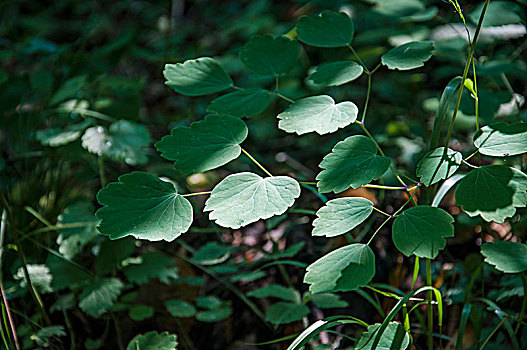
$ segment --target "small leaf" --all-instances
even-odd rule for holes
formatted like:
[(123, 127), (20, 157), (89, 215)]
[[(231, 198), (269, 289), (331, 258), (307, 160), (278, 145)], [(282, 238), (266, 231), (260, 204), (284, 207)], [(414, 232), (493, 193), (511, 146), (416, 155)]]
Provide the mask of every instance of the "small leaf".
[(493, 243), (486, 243), (482, 245), (481, 250), (482, 253), (485, 257), (485, 262), (495, 266), (496, 269), (506, 273), (519, 273), (527, 270), (527, 245), (515, 242), (506, 242), (500, 241)]
[(132, 306), (129, 310), (129, 316), (132, 320), (137, 321), (141, 321), (152, 317), (154, 313), (154, 309), (152, 307), (145, 305), (139, 304), (141, 305), (136, 305)]
[(89, 285), (89, 286), (84, 289), (80, 296), (79, 307), (87, 314), (94, 317), (99, 317), (105, 313), (114, 303), (124, 287), (124, 285), (118, 278), (105, 278)]
[(49, 346), (48, 342), (54, 337), (66, 336), (63, 326), (59, 325), (54, 325), (39, 329), (31, 338), (40, 346), (43, 346), (43, 348), (47, 348)]
[(335, 101), (329, 96), (325, 95), (308, 97), (298, 100), (293, 103), (283, 112), (278, 115), (279, 123), (279, 128), (287, 132), (291, 133), (295, 132), (300, 135), (310, 132), (316, 132), (321, 135), (333, 132), (350, 124), (356, 121), (358, 109), (354, 103), (348, 101), (335, 104)]
[(288, 301), (295, 302), (299, 302), (300, 297), (297, 291), (291, 288), (289, 288), (279, 285), (275, 284), (271, 284), (249, 292), (248, 291), (247, 296), (259, 298), (273, 297)]
[(214, 296), (206, 296), (204, 297), (200, 297), (196, 299), (196, 304), (198, 307), (211, 310), (219, 308), (223, 305), (223, 303), (218, 297)]
[(269, 35), (253, 35), (240, 52), (239, 55), (241, 61), (251, 70), (262, 75), (271, 76), (280, 76), (288, 73), (293, 68), (297, 61), (300, 53), (301, 46), (296, 40), (292, 40), (282, 36), (274, 38)]
[(184, 301), (175, 299), (171, 299), (173, 300), (169, 300), (165, 301), (165, 306), (167, 310), (172, 316), (177, 317), (193, 317), (196, 311), (195, 307), (188, 303)]
[(319, 259), (307, 267), (307, 272), (304, 278), (304, 283), (311, 284), (309, 289), (311, 293), (320, 293), (344, 291), (351, 291), (369, 283), (375, 274), (375, 258), (372, 250), (368, 245), (356, 243), (346, 246), (333, 251)]
[[(28, 264), (26, 266), (29, 277), (32, 283), (35, 288), (42, 293), (48, 293), (53, 292), (52, 283), (53, 276), (49, 267), (43, 264)], [(27, 282), (23, 268), (24, 267), (19, 267), (16, 274), (12, 277), (17, 280), (20, 280), (20, 285), (23, 289), (27, 287)]]
[(446, 242), (445, 238), (454, 236), (454, 229), (452, 216), (442, 209), (425, 205), (420, 205), (406, 210), (397, 216), (393, 224), (392, 238), (397, 249), (407, 256), (414, 254), (419, 257), (433, 259), (437, 256), (438, 252), (446, 246)]
[(221, 263), (225, 261), (230, 257), (230, 253), (233, 249), (229, 246), (224, 246), (219, 244), (215, 241), (207, 242), (207, 243), (199, 248), (193, 255), (192, 259), (202, 265), (213, 265)]
[(527, 123), (521, 122), (510, 124), (500, 122), (482, 127), (475, 136), (474, 143), (481, 154), (498, 157), (518, 155), (527, 152)]
[(95, 214), (102, 221), (97, 228), (101, 234), (106, 235), (111, 239), (118, 239), (130, 235), (140, 239), (155, 241), (161, 240), (172, 241), (188, 230), (192, 222), (193, 213), (191, 204), (187, 199), (179, 195), (172, 184), (161, 180), (153, 175), (142, 172), (133, 172), (119, 177), (119, 182), (110, 183), (98, 192), (97, 198), (102, 207)]
[(230, 115), (236, 117), (250, 117), (258, 114), (265, 110), (270, 103), (271, 95), (268, 90), (256, 88), (243, 89), (245, 90), (236, 91), (223, 95), (213, 100), (207, 108), (207, 111), (221, 114)]
[(172, 88), (178, 93), (189, 96), (196, 96), (210, 94), (225, 90), (233, 86), (233, 81), (217, 61), (212, 58), (207, 57), (203, 57), (192, 60), (188, 60), (183, 63), (171, 64), (166, 64), (163, 74), (166, 80), (165, 84)]
[(387, 170), (391, 163), (390, 158), (377, 155), (377, 148), (374, 142), (367, 137), (362, 135), (356, 135), (347, 138), (343, 141), (337, 143), (330, 154), (326, 155), (319, 166), (323, 169), (316, 177), (318, 181), (317, 187), (321, 193), (332, 192), (338, 193), (346, 190), (350, 187), (354, 188), (358, 188), (372, 181), (380, 178)]
[(297, 24), (297, 32), (299, 40), (309, 45), (320, 47), (341, 47), (349, 45), (352, 41), (354, 33), (354, 28), (353, 23), (349, 16), (342, 12), (323, 11), (321, 14), (317, 14), (301, 17)]
[(277, 302), (270, 307), (266, 312), (266, 321), (270, 322), (276, 325), (281, 324), (285, 324), (300, 320), (304, 317), (308, 315), (310, 311), (306, 305), (300, 304), (296, 304), (285, 302)]
[(446, 179), (455, 173), (459, 167), (463, 158), (461, 153), (453, 150), (449, 148), (445, 149), (445, 147), (439, 147), (427, 153), (418, 163), (416, 173), (418, 177), (420, 177), (422, 183), (427, 186), (433, 185), (442, 179)]
[(222, 227), (228, 227), (236, 229), (262, 219), (266, 219), (284, 213), (294, 202), (300, 195), (300, 187), (297, 181), (287, 176), (280, 176), (263, 178), (253, 173), (245, 172), (236, 174), (229, 175), (214, 188), (209, 198), (206, 202), (204, 212), (210, 211), (209, 217)]
[(62, 228), (58, 230), (59, 234), (56, 241), (59, 246), (59, 252), (66, 258), (71, 259), (80, 252), (85, 245), (97, 237), (97, 232), (96, 227), (99, 222), (94, 215), (94, 207), (90, 202), (84, 201), (77, 202), (65, 208), (64, 212), (58, 217), (58, 224), (62, 225), (66, 225), (74, 223), (85, 223), (84, 227), (70, 228)]
[(351, 230), (360, 224), (369, 217), (373, 210), (373, 204), (370, 200), (359, 197), (353, 198), (340, 198), (328, 201), (325, 206), (318, 210), (316, 214), (317, 216), (313, 223), (314, 228), (312, 232), (312, 236), (321, 236), (332, 237), (343, 234)]
[(341, 308), (349, 306), (348, 302), (341, 299), (338, 295), (334, 294), (314, 294), (309, 296), (309, 301), (313, 303), (318, 307), (323, 309), (332, 308)]
[(428, 61), (432, 56), (435, 48), (433, 41), (416, 41), (408, 43), (396, 47), (390, 50), (381, 57), (382, 64), (386, 66), (390, 69), (408, 70), (424, 66), (424, 62)]
[(126, 350), (138, 350), (136, 349), (145, 350), (176, 350), (178, 344), (176, 335), (173, 335), (166, 332), (160, 333), (155, 332), (157, 331), (153, 331), (140, 335), (136, 335), (129, 343), (126, 348)]
[(174, 162), (175, 169), (183, 174), (190, 174), (202, 172), (214, 169), (225, 164), (238, 157), (241, 152), (240, 144), (244, 141), (248, 133), (247, 127), (243, 121), (235, 117), (219, 115), (209, 115), (203, 120), (192, 123), (190, 127), (177, 127), (171, 130), (171, 134), (163, 137), (160, 141), (155, 144), (156, 149), (160, 152), (163, 157)]
[(363, 72), (363, 67), (352, 61), (337, 61), (323, 64), (317, 67), (310, 75), (308, 79), (319, 85), (328, 86), (337, 86), (345, 84), (358, 78)]
[(203, 322), (211, 323), (220, 321), (225, 319), (231, 315), (233, 310), (229, 307), (226, 303), (218, 308), (205, 311), (201, 311), (195, 314), (197, 320)]
[[(410, 337), (401, 324), (397, 322), (390, 322), (384, 331), (376, 348), (378, 350), (402, 350), (407, 349), (410, 343)], [(367, 331), (362, 333), (360, 338), (356, 345), (356, 349), (367, 350), (373, 349), (373, 345), (376, 334), (381, 325), (380, 323), (373, 324), (375, 325), (368, 326)]]

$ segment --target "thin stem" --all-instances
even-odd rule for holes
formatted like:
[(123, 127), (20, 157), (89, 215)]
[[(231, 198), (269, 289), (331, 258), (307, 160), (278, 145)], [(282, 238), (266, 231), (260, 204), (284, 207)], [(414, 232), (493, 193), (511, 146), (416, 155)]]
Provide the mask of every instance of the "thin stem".
[(520, 276), (524, 290), (524, 295), (522, 303), (522, 305), (518, 321), (518, 323), (515, 330), (515, 334), (517, 334), (519, 330), (524, 317), (527, 306), (527, 279), (524, 272), (523, 272), (519, 274), (521, 275)]
[(371, 83), (372, 81), (371, 74), (368, 74), (368, 81), (366, 98), (365, 102), (361, 119), (361, 122), (364, 123), (369, 102), (371, 90)]
[(366, 245), (370, 245), (370, 244), (373, 240), (376, 235), (382, 228), (386, 223), (392, 219), (392, 216), (390, 215), (376, 230), (372, 235)]
[(390, 218), (392, 217), (391, 215), (375, 207), (371, 207), (374, 208), (372, 209)]
[(311, 215), (316, 215), (316, 211), (307, 209), (293, 209), (288, 211), (288, 213), (306, 214)]
[(370, 72), (370, 75), (373, 75), (382, 65), (380, 61), (377, 66)]
[(500, 322), (489, 335), (485, 340), (479, 349), (480, 350), (484, 349), (484, 348), (488, 342), (489, 342), (492, 337), (498, 330), (503, 324), (506, 320), (506, 318), (503, 318)]
[(299, 181), (299, 184), (309, 185), (316, 186), (317, 184), (317, 182), (311, 182), (303, 181)]
[(242, 91), (246, 89), (233, 85), (232, 87), (233, 89)]
[(476, 131), (479, 131), (480, 128), (479, 123), (479, 98), (477, 85), (477, 81), (475, 63), (474, 59), (472, 59), (472, 68), (474, 80), (475, 104), (476, 124)]
[(399, 186), (387, 186), (381, 185), (367, 184), (360, 187), (377, 189), (388, 190), (401, 190), (405, 191), (408, 190), (408, 187), (404, 186), (405, 187)]
[(118, 345), (120, 350), (124, 350), (124, 345), (123, 345), (121, 333), (119, 325), (117, 320), (113, 312), (110, 311), (110, 315), (114, 323), (115, 330), (117, 337)]
[(197, 192), (186, 194), (180, 195), (183, 197), (188, 197), (202, 195), (207, 195), (211, 194), (212, 191), (206, 191), (202, 192)]
[(275, 76), (275, 90), (278, 91), (279, 87), (279, 77), (277, 76)]
[(14, 323), (8, 304), (3, 287), (1, 281), (0, 283), (0, 290), (2, 298), (3, 303), (5, 307), (9, 321), (9, 325), (14, 339), (15, 344), (15, 348), (18, 350), (20, 349), (20, 346), (18, 340)]
[(472, 168), (477, 169), (478, 167), (479, 166), (475, 166), (467, 162), (466, 160), (462, 159), (462, 162), (468, 166)]
[(363, 62), (360, 57), (350, 44), (347, 45), (347, 46), (351, 51), (357, 59), (368, 75), (371, 74), (369, 70)]
[[(428, 335), (428, 350), (433, 350), (433, 311), (432, 304), (433, 296), (433, 292), (429, 290), (428, 295), (428, 306), (427, 310), (428, 316), (428, 327), (427, 331)], [(427, 285), (432, 286), (431, 263), (431, 259), (426, 258), (426, 271)]]
[(375, 139), (367, 129), (362, 121), (355, 121), (355, 123), (359, 125), (363, 130), (368, 137), (373, 141), (377, 148), (379, 152), (382, 156), (386, 156), (380, 146)]
[(273, 177), (273, 175), (267, 170), (253, 157), (248, 153), (245, 149), (241, 148), (241, 151), (248, 157), (263, 171), (270, 177)]
[(279, 97), (288, 102), (292, 103), (296, 102), (294, 100), (287, 97), (281, 94), (276, 91), (271, 91), (270, 93), (275, 95)]
[(106, 180), (104, 172), (104, 160), (102, 155), (98, 157), (98, 168), (101, 187), (105, 187), (106, 185)]
[(478, 150), (475, 151), (470, 155), (463, 160), (469, 161), (468, 160), (470, 159), (480, 151)]

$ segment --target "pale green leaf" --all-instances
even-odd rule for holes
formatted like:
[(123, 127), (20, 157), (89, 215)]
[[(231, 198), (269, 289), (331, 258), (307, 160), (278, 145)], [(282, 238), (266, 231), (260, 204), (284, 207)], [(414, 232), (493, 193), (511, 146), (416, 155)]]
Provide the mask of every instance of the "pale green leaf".
[(172, 316), (177, 317), (191, 317), (195, 315), (196, 311), (195, 307), (188, 303), (182, 300), (173, 299), (165, 301), (165, 306), (167, 310)]
[(297, 181), (287, 176), (280, 176), (263, 178), (253, 173), (244, 172), (236, 174), (229, 175), (214, 188), (209, 198), (206, 202), (204, 212), (210, 211), (209, 217), (221, 226), (236, 229), (262, 219), (266, 219), (284, 213), (294, 202), (300, 195), (300, 187)]
[(424, 66), (424, 62), (428, 61), (432, 57), (435, 48), (433, 41), (416, 41), (408, 43), (396, 47), (390, 50), (381, 57), (382, 64), (386, 66), (390, 69), (408, 70)]
[(326, 155), (319, 166), (323, 169), (315, 178), (319, 181), (317, 185), (320, 193), (332, 192), (338, 193), (346, 190), (351, 187), (358, 188), (372, 181), (380, 178), (387, 170), (391, 163), (390, 158), (377, 155), (377, 148), (374, 142), (366, 136), (360, 135), (356, 135), (347, 138), (343, 141), (337, 143), (330, 154)]
[[(382, 334), (378, 344), (376, 347), (377, 350), (402, 350), (407, 349), (410, 343), (410, 337), (401, 324), (397, 322), (390, 322)], [(367, 331), (362, 333), (360, 338), (356, 345), (356, 349), (367, 350), (373, 349), (374, 340), (381, 325), (380, 323), (373, 324), (375, 325), (368, 326)]]
[(318, 307), (323, 309), (332, 308), (341, 308), (349, 306), (348, 302), (341, 299), (337, 294), (327, 294), (314, 294), (309, 296), (309, 301), (313, 303)]
[(355, 122), (358, 113), (358, 109), (354, 103), (347, 101), (336, 104), (334, 100), (329, 96), (325, 95), (306, 97), (293, 103), (283, 112), (278, 115), (279, 123), (278, 128), (290, 133), (296, 133), (300, 135), (311, 132), (316, 132), (321, 135), (337, 131), (337, 130)]
[(323, 64), (315, 68), (314, 72), (310, 74), (308, 79), (319, 85), (328, 86), (337, 86), (345, 84), (358, 78), (363, 72), (363, 67), (352, 61), (337, 61)]
[(419, 257), (433, 259), (437, 256), (438, 252), (446, 246), (446, 242), (445, 238), (454, 236), (454, 229), (452, 216), (442, 209), (425, 205), (421, 205), (407, 209), (397, 216), (393, 224), (392, 236), (395, 247), (405, 255), (409, 256), (413, 254)]
[(354, 33), (354, 28), (353, 23), (349, 16), (341, 12), (323, 11), (322, 13), (301, 17), (297, 24), (297, 32), (299, 40), (309, 45), (320, 47), (341, 47), (349, 45), (352, 41)]
[(126, 348), (126, 350), (176, 350), (178, 344), (176, 335), (169, 334), (168, 332), (158, 333), (156, 331), (152, 331), (147, 333), (143, 334), (136, 335), (129, 343)]
[(45, 345), (54, 337), (58, 337), (65, 336), (66, 334), (63, 326), (59, 325), (54, 325), (46, 327), (40, 329), (33, 335), (31, 337), (39, 346), (43, 346), (43, 348), (47, 348), (49, 344)]
[(419, 162), (417, 166), (416, 173), (424, 185), (429, 186), (434, 184), (453, 175), (459, 167), (463, 158), (461, 153), (445, 147), (439, 147), (427, 153)]
[(369, 217), (373, 210), (373, 204), (369, 199), (358, 197), (349, 197), (334, 199), (329, 201), (320, 209), (316, 213), (317, 217), (313, 223), (314, 228), (312, 232), (312, 236), (321, 236), (332, 237), (343, 234), (351, 230), (360, 224)]
[(146, 319), (148, 319), (152, 317), (154, 313), (154, 309), (151, 307), (146, 305), (140, 304), (138, 305), (134, 305), (130, 308), (128, 313), (130, 318), (135, 321), (142, 321)]
[(197, 312), (195, 316), (198, 321), (210, 323), (217, 322), (225, 319), (232, 314), (232, 310), (230, 306), (226, 303), (222, 303), (219, 307), (215, 308), (211, 308), (205, 311), (201, 311)]
[(163, 157), (174, 162), (176, 170), (184, 174), (189, 174), (202, 172), (216, 168), (225, 164), (238, 157), (241, 152), (241, 147), (238, 145), (243, 142), (247, 136), (248, 130), (244, 122), (238, 118), (220, 115), (209, 115), (203, 120), (192, 123), (190, 127), (177, 127), (171, 130), (171, 134), (163, 137), (160, 141), (155, 144), (156, 149), (160, 152)]
[[(49, 267), (43, 264), (28, 264), (26, 266), (31, 282), (36, 289), (42, 293), (48, 293), (53, 292), (52, 283), (53, 276)], [(23, 289), (27, 287), (27, 283), (24, 272), (23, 267), (19, 267), (16, 274), (12, 277), (17, 280), (20, 280), (20, 285)]]
[(271, 76), (280, 76), (288, 73), (293, 68), (297, 61), (300, 53), (301, 45), (295, 40), (288, 39), (284, 36), (280, 36), (275, 38), (269, 35), (253, 35), (240, 52), (239, 55), (241, 61), (251, 70), (262, 75)]
[(485, 262), (489, 263), (499, 270), (506, 273), (519, 273), (527, 270), (527, 245), (515, 242), (506, 241), (508, 242), (499, 241), (494, 243), (486, 243), (482, 245), (481, 250), (482, 253), (485, 257)]
[(482, 127), (479, 132), (475, 135), (474, 142), (480, 153), (485, 155), (498, 157), (518, 155), (527, 152), (527, 123), (521, 122), (510, 124), (500, 122)]
[(294, 289), (275, 284), (270, 284), (260, 288), (247, 293), (247, 296), (259, 298), (273, 297), (288, 301), (295, 302), (299, 302), (300, 298), (298, 292)]
[(266, 312), (266, 321), (267, 321), (276, 325), (281, 324), (285, 324), (300, 320), (304, 317), (308, 315), (310, 311), (306, 305), (300, 304), (296, 304), (285, 302), (277, 302), (270, 307)]
[(82, 135), (82, 130), (64, 130), (56, 128), (48, 128), (50, 129), (40, 130), (36, 132), (36, 139), (41, 142), (41, 144), (46, 146), (55, 147), (62, 146), (70, 143), (78, 139)]
[(207, 111), (238, 117), (250, 117), (258, 114), (265, 110), (270, 103), (271, 95), (268, 90), (257, 88), (251, 88), (247, 89), (236, 91), (220, 96), (212, 101), (207, 108)]
[(195, 96), (210, 94), (225, 90), (233, 86), (233, 81), (217, 61), (209, 57), (204, 57), (192, 60), (188, 60), (183, 63), (171, 64), (166, 64), (163, 74), (166, 80), (165, 84), (174, 89), (175, 91), (184, 95)]
[(369, 283), (375, 274), (375, 258), (372, 250), (368, 245), (356, 243), (346, 246), (333, 251), (319, 259), (307, 267), (307, 272), (304, 278), (304, 283), (311, 284), (309, 289), (311, 293), (320, 293), (344, 291), (351, 291)]
[(98, 192), (97, 198), (102, 207), (95, 214), (102, 221), (97, 228), (101, 234), (106, 235), (111, 239), (118, 239), (130, 235), (140, 239), (155, 241), (161, 240), (172, 241), (188, 230), (192, 222), (193, 213), (191, 204), (187, 199), (179, 195), (172, 184), (161, 180), (152, 174), (141, 172), (133, 172), (119, 177), (119, 182), (110, 183)]
[(84, 289), (80, 296), (79, 307), (87, 314), (94, 317), (99, 317), (105, 313), (115, 302), (125, 285), (117, 278), (106, 278), (94, 282)]

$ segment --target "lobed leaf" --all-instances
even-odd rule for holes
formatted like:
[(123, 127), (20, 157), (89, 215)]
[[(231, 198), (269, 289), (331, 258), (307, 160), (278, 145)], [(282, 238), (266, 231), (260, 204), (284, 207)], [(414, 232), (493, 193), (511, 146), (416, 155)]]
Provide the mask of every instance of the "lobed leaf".
[(495, 266), (496, 269), (506, 273), (519, 273), (527, 270), (527, 245), (515, 242), (506, 241), (508, 242), (499, 241), (494, 243), (486, 243), (482, 245), (481, 250), (482, 253), (485, 257), (485, 262)]
[(360, 224), (370, 216), (373, 210), (373, 204), (369, 199), (358, 197), (353, 198), (340, 198), (328, 201), (324, 206), (316, 212), (317, 217), (313, 223), (313, 227), (312, 236), (321, 236), (332, 237), (343, 234), (351, 230)]
[(521, 122), (510, 124), (501, 122), (482, 127), (476, 134), (474, 138), (474, 143), (481, 154), (498, 157), (519, 155), (520, 154), (527, 153), (527, 123)]
[(143, 334), (136, 335), (129, 343), (126, 348), (126, 350), (136, 350), (138, 349), (143, 350), (176, 350), (178, 344), (176, 335), (169, 334), (168, 332), (159, 333), (155, 331), (150, 331), (150, 332)]
[(459, 167), (463, 158), (461, 153), (445, 147), (439, 147), (427, 153), (419, 162), (417, 166), (416, 173), (424, 185), (429, 186), (434, 184), (453, 175)]
[(86, 287), (80, 295), (79, 306), (84, 312), (93, 317), (99, 317), (105, 313), (114, 303), (124, 287), (124, 285), (118, 278), (106, 278), (97, 281)]

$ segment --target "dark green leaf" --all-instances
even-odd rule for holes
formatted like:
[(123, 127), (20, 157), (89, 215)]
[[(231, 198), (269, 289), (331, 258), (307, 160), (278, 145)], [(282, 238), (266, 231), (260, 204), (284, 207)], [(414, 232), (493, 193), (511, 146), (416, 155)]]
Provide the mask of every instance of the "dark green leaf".
[(131, 283), (140, 284), (147, 283), (152, 278), (158, 278), (163, 282), (168, 284), (172, 280), (177, 279), (177, 268), (173, 266), (174, 262), (171, 258), (160, 252), (153, 251), (143, 253), (137, 261), (132, 264), (127, 265), (123, 270), (124, 273)]
[(181, 300), (172, 299), (170, 300), (165, 301), (165, 305), (167, 310), (172, 316), (177, 317), (191, 317), (195, 315), (196, 309), (190, 304), (186, 302)]
[(328, 201), (325, 206), (318, 210), (316, 214), (318, 218), (313, 221), (313, 227), (312, 236), (321, 236), (332, 237), (343, 234), (351, 230), (360, 224), (369, 217), (373, 210), (373, 203), (369, 200), (364, 198), (357, 197), (353, 198), (340, 198)]
[(275, 284), (271, 284), (249, 292), (248, 291), (247, 296), (259, 298), (273, 297), (288, 301), (294, 302), (298, 303), (300, 301), (300, 297), (297, 291), (294, 289)]
[(236, 91), (223, 95), (213, 100), (207, 108), (207, 111), (238, 117), (250, 117), (258, 114), (265, 110), (270, 103), (271, 95), (268, 90), (256, 88), (247, 89)]
[(129, 343), (126, 348), (126, 350), (176, 350), (178, 344), (176, 335), (173, 335), (166, 332), (160, 333), (155, 332), (157, 331), (152, 331), (141, 335), (136, 335)]
[[(384, 331), (376, 348), (378, 350), (402, 350), (407, 349), (410, 343), (410, 337), (401, 324), (397, 322), (390, 322)], [(373, 349), (374, 338), (381, 325), (380, 323), (376, 323), (376, 324), (369, 326), (367, 332), (363, 332), (356, 346), (356, 349), (369, 350)]]
[[(490, 2), (486, 11), (482, 26), (484, 27), (495, 26), (500, 26), (510, 24), (520, 23), (522, 20), (520, 14), (525, 12), (520, 5), (510, 1), (493, 1)], [(467, 16), (473, 23), (477, 24), (479, 20), (484, 5), (482, 2), (473, 10)]]
[(424, 66), (424, 62), (428, 61), (432, 56), (435, 48), (433, 41), (415, 41), (413, 42), (407, 43), (394, 48), (389, 51), (381, 57), (382, 64), (386, 65), (389, 69), (408, 70)]
[(527, 152), (527, 123), (521, 122), (511, 124), (503, 123), (497, 123), (482, 127), (480, 131), (475, 135), (474, 142), (480, 153), (485, 155), (498, 157), (518, 155)]
[(319, 85), (328, 86), (337, 86), (345, 84), (358, 78), (363, 72), (363, 67), (352, 61), (337, 61), (323, 64), (319, 66), (310, 74), (308, 79)]
[(300, 320), (304, 317), (308, 315), (310, 311), (306, 305), (300, 304), (296, 304), (285, 302), (277, 302), (270, 307), (266, 312), (266, 321), (270, 322), (276, 325), (289, 323)]
[(445, 149), (445, 147), (439, 147), (427, 153), (418, 163), (416, 173), (424, 185), (429, 186), (438, 182), (442, 179), (446, 179), (454, 174), (459, 167), (463, 158), (461, 153), (453, 150), (449, 148)]
[(324, 11), (321, 13), (303, 17), (300, 18), (297, 24), (297, 32), (299, 40), (309, 45), (320, 47), (340, 47), (349, 45), (352, 41), (354, 33), (354, 27), (352, 21), (347, 14), (340, 12)]
[(506, 242), (500, 241), (493, 243), (486, 243), (482, 245), (481, 250), (482, 253), (485, 257), (485, 262), (489, 263), (499, 270), (506, 273), (519, 273), (527, 270), (527, 245), (515, 242)]
[(141, 321), (152, 317), (154, 313), (154, 309), (152, 307), (145, 305), (139, 304), (141, 305), (136, 305), (132, 306), (129, 310), (129, 316), (132, 320), (137, 321)]
[(118, 278), (105, 278), (97, 281), (84, 289), (80, 296), (79, 307), (87, 314), (94, 317), (99, 317), (105, 313), (114, 303), (124, 287), (124, 285)]
[(323, 309), (330, 308), (340, 308), (347, 307), (350, 305), (346, 301), (342, 300), (338, 295), (334, 294), (314, 294), (309, 296), (309, 301), (313, 303), (318, 307)]
[(248, 68), (257, 73), (268, 76), (280, 76), (288, 73), (293, 68), (297, 61), (300, 53), (301, 45), (295, 40), (291, 40), (283, 36), (274, 38), (269, 35), (253, 35), (240, 52), (239, 55), (240, 59)]
[(225, 261), (230, 257), (230, 253), (233, 249), (230, 247), (221, 245), (214, 241), (208, 242), (197, 250), (193, 256), (193, 260), (203, 265), (213, 265), (221, 263)]

